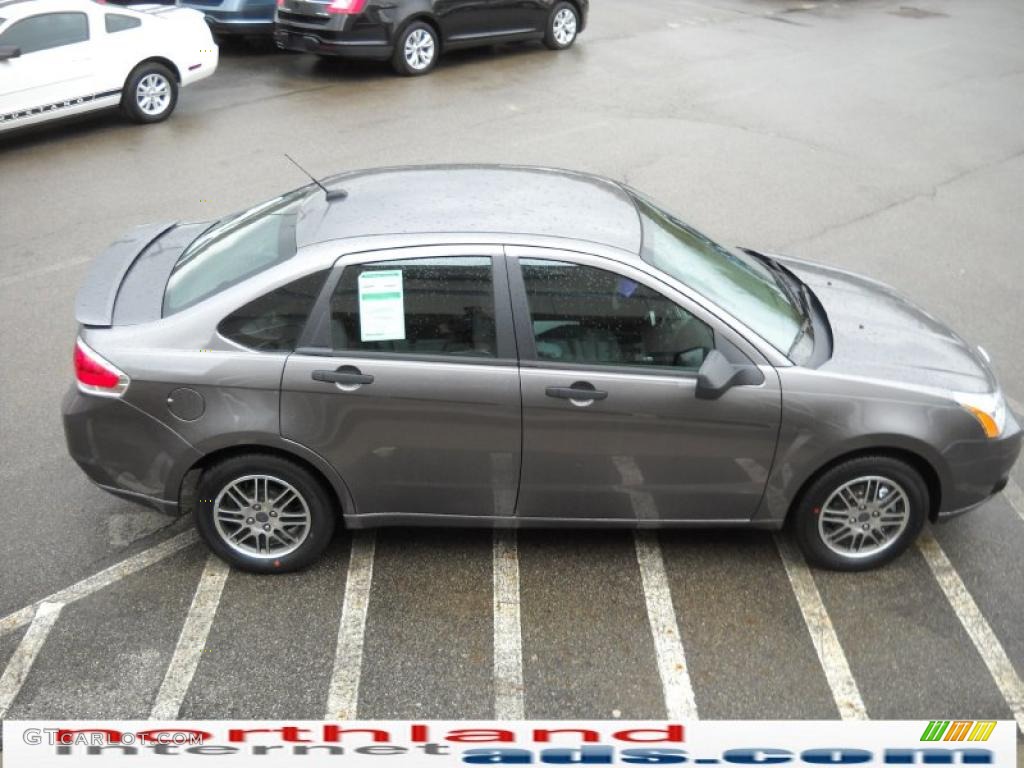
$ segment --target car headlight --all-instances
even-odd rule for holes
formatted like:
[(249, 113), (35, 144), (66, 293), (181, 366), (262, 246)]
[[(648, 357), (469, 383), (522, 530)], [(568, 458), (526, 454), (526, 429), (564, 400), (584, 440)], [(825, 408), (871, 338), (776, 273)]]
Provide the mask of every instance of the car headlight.
[(955, 393), (954, 398), (958, 404), (975, 418), (982, 428), (987, 438), (996, 438), (1001, 435), (1006, 424), (1007, 408), (1005, 400), (1001, 391), (991, 393), (975, 394)]

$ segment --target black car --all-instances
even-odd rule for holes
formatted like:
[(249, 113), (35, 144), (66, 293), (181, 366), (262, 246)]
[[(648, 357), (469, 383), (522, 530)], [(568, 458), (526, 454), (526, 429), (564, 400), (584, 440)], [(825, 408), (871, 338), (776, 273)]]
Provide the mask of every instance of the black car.
[(589, 0), (277, 0), (274, 37), (279, 48), (321, 55), (391, 61), (396, 70), (402, 75), (422, 75), (433, 69), (441, 51), (507, 42), (537, 40), (556, 50), (570, 47), (586, 23)]

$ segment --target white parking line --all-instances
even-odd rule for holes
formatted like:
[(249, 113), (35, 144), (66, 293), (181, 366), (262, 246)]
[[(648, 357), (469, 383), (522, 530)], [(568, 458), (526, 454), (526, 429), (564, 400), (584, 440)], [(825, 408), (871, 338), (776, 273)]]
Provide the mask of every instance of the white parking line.
[(494, 535), (493, 554), (493, 583), (494, 665), (495, 718), (501, 720), (524, 720), (524, 694), (520, 602), (520, 582), (516, 531), (496, 531)]
[(16, 611), (0, 619), (0, 638), (32, 621), (38, 607), (44, 602), (69, 604), (76, 601), (159, 561), (195, 543), (198, 538), (196, 531), (190, 529), (126, 559), (110, 567), (34, 603)]
[(926, 530), (922, 533), (917, 542), (917, 547), (924, 557), (951, 606), (970, 637), (1012, 712), (1020, 730), (1024, 734), (1024, 684), (1011, 663), (1004, 649), (968, 591), (961, 578), (931, 532)]
[(1018, 483), (1012, 478), (1010, 478), (1006, 487), (1004, 490), (1005, 496), (1011, 507), (1024, 522), (1024, 491)]
[(869, 719), (856, 682), (851, 672), (844, 652), (811, 573), (802, 556), (784, 534), (776, 534), (775, 541), (816, 652), (842, 719), (847, 720), (865, 720)]
[(229, 573), (229, 568), (223, 561), (211, 553), (208, 558), (201, 576), (169, 666), (157, 695), (150, 715), (151, 719), (167, 720), (176, 719), (202, 654), (218, 607), (225, 582)]
[(0, 722), (4, 719), (15, 697), (20, 690), (38, 654), (45, 642), (63, 607), (61, 602), (42, 602), (35, 607), (33, 619), (29, 628), (20, 642), (0, 679)]
[(698, 712), (670, 590), (659, 543), (656, 534), (646, 531), (637, 531), (634, 536), (636, 552), (664, 695), (667, 720), (698, 720)]
[(365, 629), (372, 581), (375, 550), (375, 532), (369, 531), (353, 534), (334, 664), (330, 685), (325, 720), (350, 720), (356, 718), (362, 665)]

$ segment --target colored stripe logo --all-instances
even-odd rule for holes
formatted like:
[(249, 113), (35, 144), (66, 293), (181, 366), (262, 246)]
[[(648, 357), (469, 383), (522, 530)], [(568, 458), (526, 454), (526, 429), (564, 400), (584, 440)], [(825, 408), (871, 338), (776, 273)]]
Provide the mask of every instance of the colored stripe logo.
[(920, 739), (922, 741), (987, 741), (996, 726), (996, 721), (929, 721)]

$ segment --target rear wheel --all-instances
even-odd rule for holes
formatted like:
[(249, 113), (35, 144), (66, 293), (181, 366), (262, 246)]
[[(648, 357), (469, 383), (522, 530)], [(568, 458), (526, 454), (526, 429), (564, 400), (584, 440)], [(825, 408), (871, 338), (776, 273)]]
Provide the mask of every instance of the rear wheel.
[(279, 573), (301, 569), (316, 560), (328, 545), (334, 530), (336, 513), (332, 500), (320, 481), (302, 466), (280, 457), (257, 454), (249, 454), (228, 459), (211, 467), (204, 472), (198, 484), (195, 523), (200, 534), (214, 552), (234, 567), (256, 573)]
[(136, 67), (127, 78), (122, 95), (121, 107), (125, 114), (132, 120), (139, 123), (152, 123), (164, 120), (174, 111), (178, 96), (178, 86), (176, 78), (166, 66), (155, 62), (144, 62)]
[(559, 2), (554, 7), (549, 18), (544, 40), (544, 44), (549, 48), (555, 50), (560, 50), (568, 48), (574, 43), (578, 33), (579, 23), (579, 18), (577, 10), (570, 2)]
[(436, 33), (431, 26), (423, 22), (413, 22), (402, 31), (396, 41), (392, 62), (394, 69), (400, 74), (408, 76), (422, 75), (432, 70), (436, 64), (439, 53), (439, 41)]
[(920, 473), (905, 462), (888, 456), (865, 456), (845, 462), (824, 472), (806, 491), (793, 512), (792, 523), (797, 540), (808, 562), (829, 569), (849, 571), (866, 570), (889, 562), (905, 550), (916, 539), (924, 523), (929, 505), (928, 489)]

